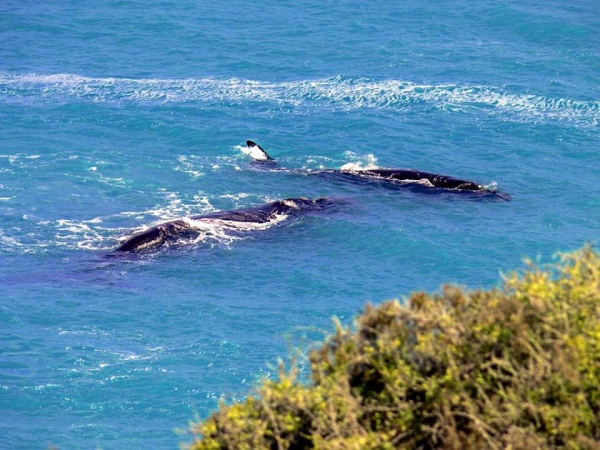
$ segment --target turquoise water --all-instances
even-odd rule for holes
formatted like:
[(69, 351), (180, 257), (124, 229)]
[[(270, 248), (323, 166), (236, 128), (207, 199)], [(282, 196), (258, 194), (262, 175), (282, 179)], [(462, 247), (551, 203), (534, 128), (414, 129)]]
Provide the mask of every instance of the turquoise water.
[[(600, 84), (600, 15), (592, 2), (546, 2), (540, 8), (521, 2), (245, 2), (231, 3), (106, 1), (87, 6), (82, 2), (4, 2), (0, 11), (0, 448), (175, 448), (189, 437), (175, 434), (197, 415), (204, 418), (221, 400), (243, 399), (258, 378), (275, 376), (277, 359), (288, 354), (288, 345), (320, 338), (335, 315), (348, 325), (367, 300), (376, 303), (420, 289), (432, 291), (447, 281), (482, 288), (498, 285), (501, 273), (522, 266), (523, 256), (550, 262), (554, 253), (597, 242), (600, 228), (599, 162)], [(121, 238), (142, 227), (178, 217), (253, 206), (293, 196), (343, 198), (345, 206), (322, 215), (311, 215), (236, 240), (223, 235), (180, 249), (131, 258), (106, 258)], [(258, 141), (283, 166), (295, 169), (339, 168), (348, 163), (386, 167), (411, 167), (494, 185), (514, 198), (510, 201), (351, 183), (314, 176), (259, 170), (242, 150), (246, 138)]]

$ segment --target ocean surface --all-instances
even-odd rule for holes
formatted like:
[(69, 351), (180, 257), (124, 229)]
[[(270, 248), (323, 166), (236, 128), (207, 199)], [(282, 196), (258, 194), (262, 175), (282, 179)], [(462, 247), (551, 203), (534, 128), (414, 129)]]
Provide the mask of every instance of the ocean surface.
[[(224, 402), (243, 399), (260, 378), (275, 378), (278, 359), (333, 330), (333, 316), (348, 326), (366, 303), (406, 298), (412, 290), (434, 291), (448, 281), (473, 288), (498, 286), (503, 273), (524, 267), (523, 258), (550, 263), (556, 253), (598, 243), (600, 217), (600, 9), (589, 0), (532, 2), (514, 1), (236, 1), (231, 2), (104, 0), (98, 2), (3, 0), (0, 9), (0, 448), (176, 448), (191, 437), (177, 433)], [(146, 226), (189, 215), (257, 206), (279, 199), (299, 196), (340, 198), (342, 206), (241, 236), (212, 232), (190, 245), (120, 258), (108, 256), (123, 238)], [(356, 183), (303, 174), (310, 170), (339, 168), (346, 165), (417, 168), (471, 180), (510, 194), (513, 200), (374, 183)], [(246, 138), (255, 140), (290, 171), (260, 171), (244, 151)]]

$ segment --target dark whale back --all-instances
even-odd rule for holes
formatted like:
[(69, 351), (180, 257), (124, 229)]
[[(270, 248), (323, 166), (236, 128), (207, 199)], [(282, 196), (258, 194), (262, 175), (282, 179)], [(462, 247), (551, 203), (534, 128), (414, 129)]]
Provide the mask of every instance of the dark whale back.
[[(326, 198), (309, 199), (305, 198), (290, 198), (269, 203), (259, 207), (228, 211), (221, 211), (203, 215), (190, 216), (190, 220), (199, 221), (219, 220), (226, 222), (229, 227), (235, 230), (235, 223), (249, 223), (264, 224), (272, 221), (279, 215), (295, 216), (313, 211), (318, 211), (333, 206), (334, 202)], [(133, 235), (116, 248), (113, 252), (137, 252), (154, 248), (186, 238), (192, 238), (200, 234), (190, 221), (179, 219), (156, 225)]]
[(485, 190), (484, 186), (470, 181), (458, 179), (450, 176), (443, 175), (410, 169), (372, 169), (356, 172), (356, 174), (363, 176), (371, 176), (398, 181), (413, 181), (426, 180), (434, 187), (445, 189), (459, 190), (478, 191)]
[(140, 251), (161, 246), (172, 240), (177, 236), (182, 237), (191, 232), (191, 226), (182, 220), (177, 220), (157, 225), (134, 235), (129, 238), (114, 250), (116, 252), (127, 252)]
[(229, 211), (221, 211), (204, 215), (193, 216), (190, 218), (195, 220), (206, 219), (216, 219), (235, 222), (241, 222), (264, 223), (269, 222), (275, 215), (282, 214), (288, 214), (295, 215), (304, 212), (322, 209), (332, 205), (333, 203), (330, 199), (324, 198), (311, 199), (303, 198), (288, 198), (290, 199), (279, 200), (260, 207)]
[[(371, 169), (351, 170), (327, 169), (307, 172), (313, 174), (338, 175), (347, 180), (371, 180), (375, 181), (379, 180), (396, 183), (397, 185), (403, 182), (417, 182), (426, 181), (424, 187), (430, 187), (458, 192), (465, 191), (476, 193), (489, 194), (505, 200), (512, 199), (509, 195), (495, 190), (478, 183), (449, 176), (412, 169)], [(254, 161), (267, 169), (273, 170), (276, 165), (275, 160), (261, 147), (254, 141), (250, 140), (246, 141), (248, 148), (252, 149), (252, 153), (263, 155), (258, 159)]]

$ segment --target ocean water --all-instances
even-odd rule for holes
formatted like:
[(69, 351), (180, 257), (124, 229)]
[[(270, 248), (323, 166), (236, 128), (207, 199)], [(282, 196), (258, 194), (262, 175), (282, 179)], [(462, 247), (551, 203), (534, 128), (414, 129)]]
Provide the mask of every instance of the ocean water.
[[(600, 14), (594, 2), (550, 0), (539, 6), (518, 1), (396, 2), (235, 1), (226, 3), (105, 0), (101, 2), (4, 0), (0, 8), (0, 448), (176, 448), (190, 436), (176, 433), (196, 417), (206, 417), (221, 401), (242, 400), (259, 378), (276, 376), (277, 359), (332, 330), (332, 316), (349, 325), (365, 303), (405, 297), (413, 290), (435, 291), (445, 282), (488, 288), (499, 285), (502, 273), (523, 267), (523, 257), (549, 263), (557, 251), (569, 251), (598, 241), (600, 210), (600, 46)], [(145, 226), (188, 215), (256, 206), (278, 199), (297, 196), (341, 198), (343, 205), (327, 213), (310, 215), (242, 237), (215, 235), (195, 244), (136, 257), (107, 258), (122, 238)], [(289, 171), (260, 171), (242, 150), (246, 139), (256, 140), (283, 166), (293, 169), (333, 169), (348, 164), (419, 168), (488, 184), (512, 195), (512, 201), (336, 180)]]

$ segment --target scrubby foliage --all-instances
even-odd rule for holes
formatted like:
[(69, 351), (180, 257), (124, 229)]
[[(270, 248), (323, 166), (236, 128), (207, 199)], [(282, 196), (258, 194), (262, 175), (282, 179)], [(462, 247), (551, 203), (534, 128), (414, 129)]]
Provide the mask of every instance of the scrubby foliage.
[(309, 383), (299, 383), (297, 369), (281, 370), (277, 381), (264, 381), (243, 403), (224, 405), (205, 421), (192, 425), (191, 430), (196, 439), (190, 447), (194, 449), (286, 449), (319, 448), (325, 449), (458, 448), (563, 448), (600, 449), (600, 255), (588, 247), (576, 253), (561, 256), (559, 264), (549, 268), (537, 268), (532, 263), (524, 273), (505, 276), (503, 289), (467, 291), (447, 285), (437, 294), (413, 293), (404, 307), (394, 300), (375, 307), (369, 305), (357, 319), (353, 328), (344, 328), (338, 323), (334, 334), (320, 347), (310, 352), (311, 378)]

